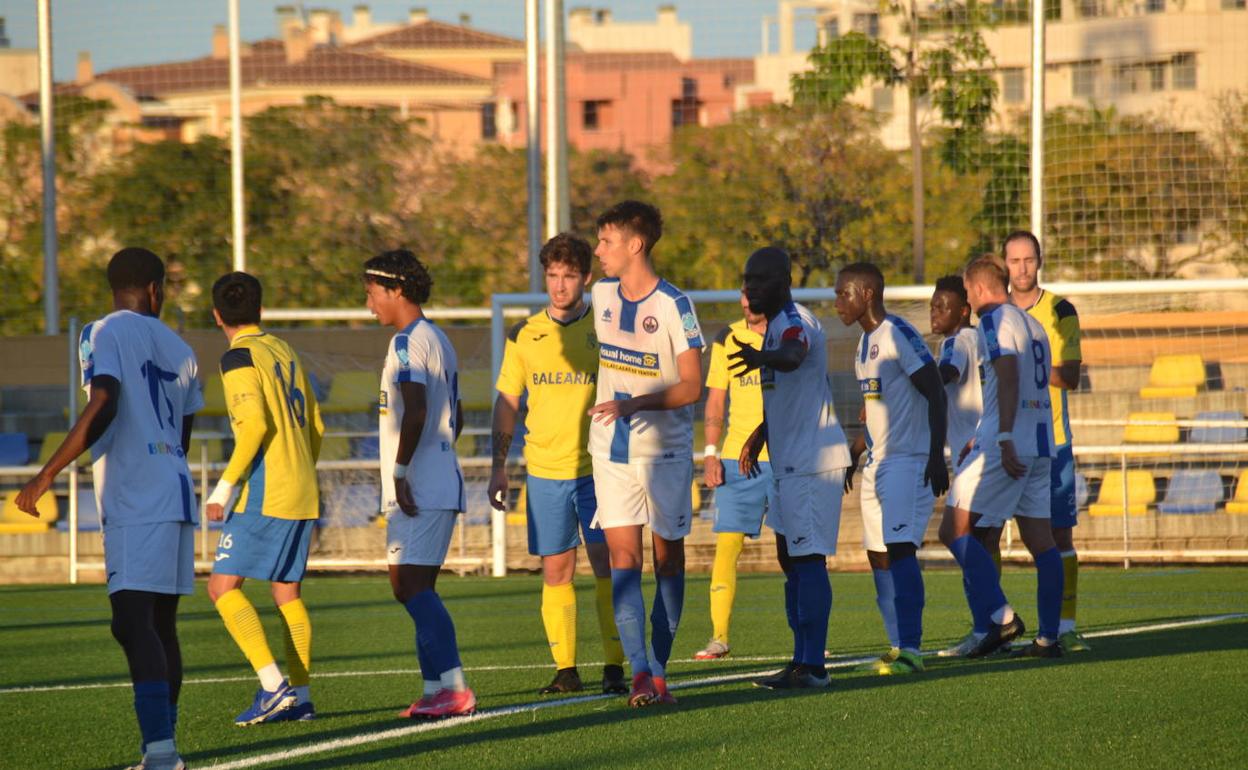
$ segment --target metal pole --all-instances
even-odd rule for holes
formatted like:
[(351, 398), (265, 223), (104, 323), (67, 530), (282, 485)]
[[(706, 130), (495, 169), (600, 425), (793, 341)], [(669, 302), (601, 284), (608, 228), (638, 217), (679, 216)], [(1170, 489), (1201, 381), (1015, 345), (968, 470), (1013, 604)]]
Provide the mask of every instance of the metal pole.
[(1035, 0), (1032, 4), (1031, 100), (1030, 163), (1030, 230), (1043, 243), (1043, 222), (1044, 206), (1043, 193), (1044, 169), (1045, 50), (1045, 2)]
[(1127, 457), (1124, 452), (1120, 457), (1120, 468), (1122, 476), (1123, 524), (1123, 565), (1124, 569), (1130, 569), (1130, 560), (1129, 556), (1130, 546), (1129, 521), (1129, 507), (1130, 503), (1128, 497), (1129, 486), (1127, 476)]
[(56, 176), (52, 63), (52, 41), (50, 0), (38, 0), (38, 42), (43, 204), (44, 308), (44, 334), (55, 335), (59, 333), (59, 311), (57, 216)]
[(228, 0), (229, 81), (231, 113), (231, 179), (233, 270), (240, 271), (246, 270), (243, 183), (244, 170), (243, 161), (243, 120), (241, 106), (241, 79), (239, 13), (239, 0)]
[(541, 155), (539, 70), (539, 13), (538, 0), (525, 0), (526, 62), (526, 119), (528, 218), (528, 254), (529, 292), (539, 292), (542, 287), (539, 272), (538, 259), (541, 243), (542, 212), (541, 189)]
[(200, 552), (202, 561), (209, 562), (210, 557), (209, 550), (209, 523), (206, 513), (206, 502), (210, 494), (208, 485), (209, 481), (208, 461), (208, 438), (200, 438), (200, 491), (201, 508), (200, 512), (201, 518), (201, 545)]
[[(69, 582), (75, 585), (78, 581), (78, 521), (79, 513), (77, 496), (78, 488), (78, 462), (76, 457), (69, 467)], [(74, 424), (77, 414), (77, 399), (79, 384), (78, 363), (78, 348), (77, 341), (79, 330), (79, 323), (77, 317), (70, 317), (67, 335), (69, 381), (68, 386), (68, 430)]]
[(570, 206), (567, 185), (568, 174), (567, 161), (566, 100), (564, 70), (564, 25), (562, 0), (545, 0), (546, 22), (546, 144), (546, 238), (552, 237), (570, 227)]
[[(493, 577), (505, 577), (507, 573), (506, 554), (506, 512), (495, 509), (491, 506), (491, 550), (492, 568), (491, 573)], [(491, 340), (491, 365), (492, 381), (497, 379), (501, 367), (504, 343), (503, 307), (496, 296), (492, 299)]]

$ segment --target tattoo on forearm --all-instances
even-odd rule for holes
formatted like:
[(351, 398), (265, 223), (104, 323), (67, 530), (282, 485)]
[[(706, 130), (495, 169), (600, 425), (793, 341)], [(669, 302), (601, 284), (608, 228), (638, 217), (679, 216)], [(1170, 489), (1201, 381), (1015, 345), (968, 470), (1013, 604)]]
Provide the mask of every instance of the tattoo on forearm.
[(494, 431), (492, 434), (492, 458), (494, 467), (500, 467), (505, 464), (513, 438), (512, 434), (501, 431)]
[(719, 417), (706, 417), (705, 420), (705, 427), (718, 427), (722, 428), (724, 424), (723, 418)]

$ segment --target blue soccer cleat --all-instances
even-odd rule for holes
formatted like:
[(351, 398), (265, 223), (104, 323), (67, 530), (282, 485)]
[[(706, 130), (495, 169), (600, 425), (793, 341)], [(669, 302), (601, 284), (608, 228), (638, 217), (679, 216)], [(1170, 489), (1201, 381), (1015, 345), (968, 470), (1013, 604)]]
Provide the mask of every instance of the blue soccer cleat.
[(276, 721), (276, 717), (293, 706), (297, 700), (297, 696), (294, 690), (284, 679), (280, 686), (274, 691), (266, 691), (263, 687), (259, 688), (251, 707), (237, 716), (235, 720), (236, 726), (249, 726), (266, 722)]
[(279, 712), (272, 718), (268, 721), (272, 722), (285, 721), (311, 721), (316, 719), (316, 713), (312, 702), (308, 701), (301, 704), (297, 703), (289, 708)]

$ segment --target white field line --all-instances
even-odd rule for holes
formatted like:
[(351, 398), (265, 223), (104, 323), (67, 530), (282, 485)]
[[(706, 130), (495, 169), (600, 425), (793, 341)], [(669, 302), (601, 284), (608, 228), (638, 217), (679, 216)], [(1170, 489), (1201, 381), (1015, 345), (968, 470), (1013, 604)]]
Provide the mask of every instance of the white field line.
[[(1248, 613), (1232, 613), (1193, 619), (1104, 630), (1081, 634), (1088, 638), (1112, 637), (1197, 626), (1248, 618)], [(129, 681), (63, 685), (25, 686), (0, 688), (0, 695), (132, 687)], [(315, 679), (408, 675), (418, 674), (417, 670), (413, 668), (356, 671), (316, 672)], [(466, 673), (550, 669), (551, 663), (464, 667)], [(256, 681), (254, 676), (187, 678), (182, 686)], [(846, 668), (875, 659), (875, 656), (831, 656), (826, 665), (830, 668)], [(788, 657), (778, 654), (769, 656), (730, 656), (729, 662), (784, 662)], [(686, 660), (679, 662), (696, 665), (716, 665), (718, 661), (702, 661)], [(600, 661), (591, 661), (578, 664), (589, 667), (605, 665)], [(935, 655), (935, 651), (926, 651), (923, 656)]]

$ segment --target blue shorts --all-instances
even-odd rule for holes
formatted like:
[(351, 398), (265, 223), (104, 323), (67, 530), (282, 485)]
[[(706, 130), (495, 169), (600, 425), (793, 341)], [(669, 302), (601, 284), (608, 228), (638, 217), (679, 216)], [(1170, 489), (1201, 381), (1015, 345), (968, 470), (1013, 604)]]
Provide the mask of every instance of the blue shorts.
[(1077, 507), (1073, 449), (1071, 444), (1057, 446), (1050, 470), (1051, 494), (1050, 498), (1051, 524), (1053, 528), (1074, 528), (1077, 524), (1078, 505)]
[(124, 590), (142, 591), (170, 595), (189, 595), (193, 593), (194, 569), (194, 544), (195, 524), (174, 521), (111, 527), (104, 529), (103, 534), (107, 587), (110, 594)]
[(714, 490), (715, 512), (713, 533), (743, 533), (754, 538), (760, 534), (765, 515), (775, 504), (773, 479), (770, 464), (766, 462), (759, 463), (759, 474), (753, 478), (742, 476), (735, 462), (724, 462), (724, 484)]
[(551, 480), (530, 475), (527, 480), (526, 509), (529, 554), (541, 556), (555, 555), (576, 548), (584, 537), (585, 544), (605, 542), (605, 533), (600, 529), (590, 529), (598, 508), (592, 475), (566, 480)]
[(315, 524), (315, 520), (290, 520), (255, 514), (243, 514), (231, 513), (224, 524), (218, 542), (212, 573), (225, 574), (276, 582), (300, 582), (303, 578), (308, 557), (311, 534)]

